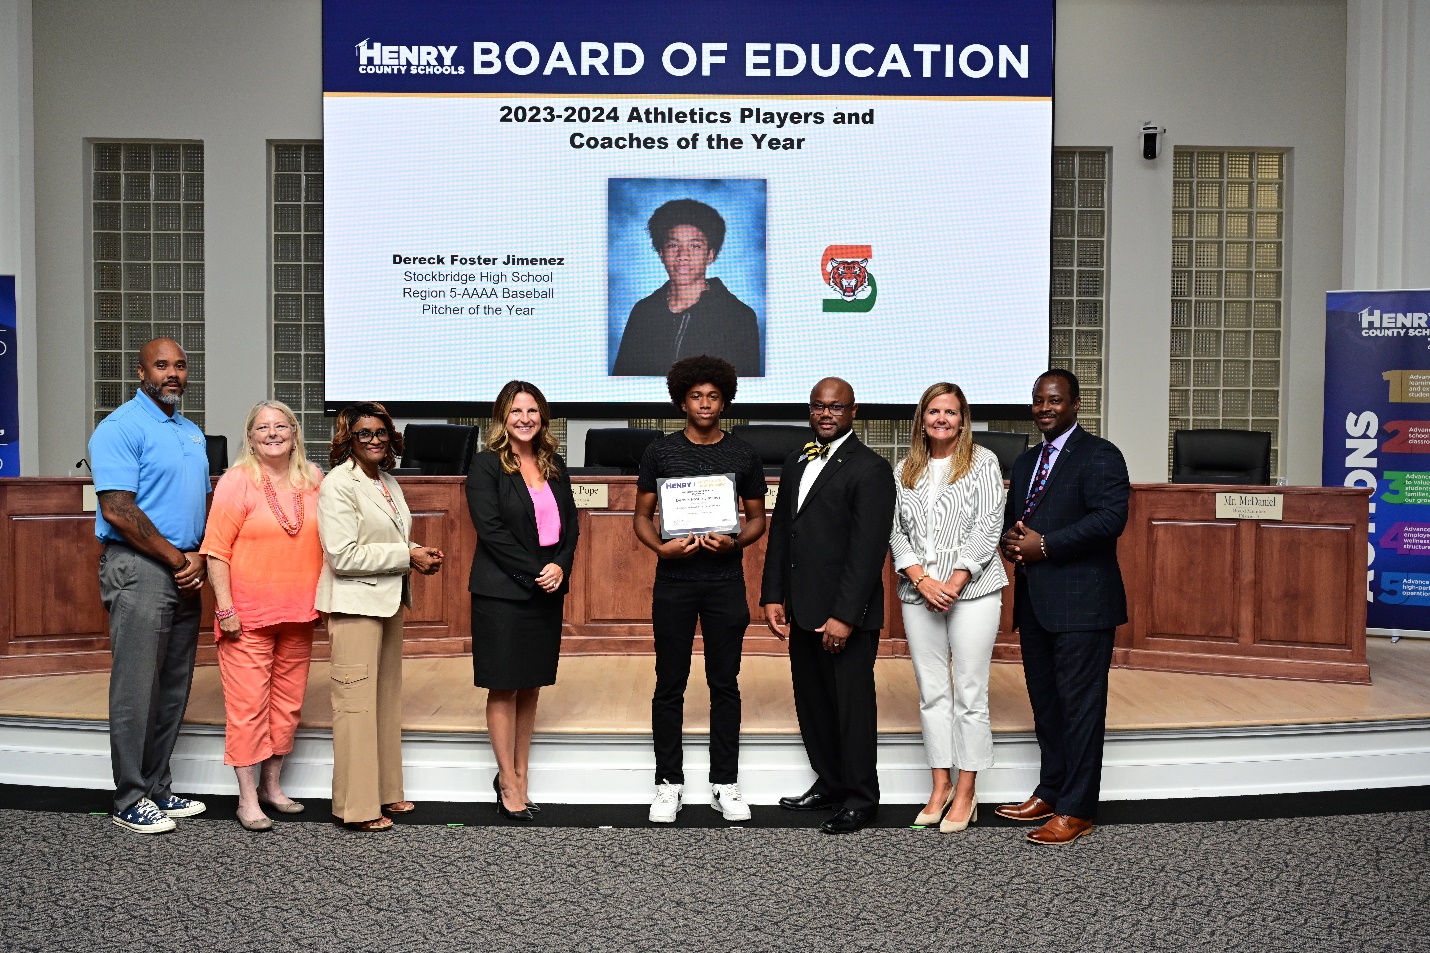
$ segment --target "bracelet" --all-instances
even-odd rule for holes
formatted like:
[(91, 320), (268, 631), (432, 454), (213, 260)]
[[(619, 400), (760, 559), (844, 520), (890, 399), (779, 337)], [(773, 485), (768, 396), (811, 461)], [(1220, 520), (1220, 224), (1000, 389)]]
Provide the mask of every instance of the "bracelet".
[(928, 578), (930, 574), (928, 572), (924, 572), (917, 580), (913, 580), (912, 583), (916, 590), (921, 583), (921, 582)]
[(222, 621), (233, 617), (236, 613), (236, 608), (231, 606), (227, 609), (215, 609), (215, 619), (218, 621)]
[(1041, 554), (1044, 559), (1050, 558), (1046, 548), (1045, 539), (1040, 536), (1040, 548)]

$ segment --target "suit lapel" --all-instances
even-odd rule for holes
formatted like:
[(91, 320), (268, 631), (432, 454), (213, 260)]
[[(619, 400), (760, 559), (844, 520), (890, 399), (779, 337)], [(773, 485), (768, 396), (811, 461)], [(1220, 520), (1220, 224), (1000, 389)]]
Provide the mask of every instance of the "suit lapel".
[(513, 473), (508, 474), (520, 502), (533, 528), (537, 526), (534, 504), (531, 494), (519, 470)]
[[(393, 497), (393, 503), (389, 503), (386, 495), (366, 475), (356, 463), (351, 462), (353, 479), (361, 486), (363, 490), (393, 522), (401, 533), (406, 537), (406, 529), (399, 514), (395, 510), (396, 496)], [(380, 472), (379, 479), (384, 480), (388, 479), (387, 475)]]
[(1037, 456), (1041, 446), (1032, 449), (1019, 456), (1010, 475), (1009, 497), (1013, 500), (1017, 513), (1021, 513), (1026, 503), (1032, 478), (1037, 465)]
[[(800, 506), (796, 515), (804, 509), (821, 489), (828, 484), (835, 474), (842, 468), (842, 464), (847, 460), (858, 444), (858, 439), (852, 432), (826, 463), (804, 497), (804, 505)], [(803, 471), (801, 471), (801, 482), (803, 479)]]
[[(1076, 447), (1084, 432), (1079, 425), (1069, 435), (1067, 440), (1055, 458), (1042, 494), (1035, 505), (1033, 510), (1034, 514), (1046, 499), (1056, 483), (1072, 464)], [(1024, 487), (1025, 502), (1028, 488)], [(1032, 480), (1032, 474), (1028, 474), (1028, 480)]]

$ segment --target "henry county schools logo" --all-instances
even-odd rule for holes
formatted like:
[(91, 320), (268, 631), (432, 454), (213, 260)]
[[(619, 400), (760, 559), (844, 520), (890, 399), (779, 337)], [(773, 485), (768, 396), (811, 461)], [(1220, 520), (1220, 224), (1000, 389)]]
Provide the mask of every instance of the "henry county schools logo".
[(824, 312), (850, 312), (861, 313), (871, 311), (877, 299), (877, 282), (868, 269), (868, 262), (873, 257), (871, 245), (827, 245), (822, 258), (821, 274), (826, 287), (837, 294), (838, 298), (825, 298), (822, 304)]
[(354, 45), (359, 64), (359, 74), (439, 74), (460, 75), (465, 73), (465, 65), (454, 65), (452, 60), (459, 46), (421, 45), (385, 45), (379, 42), (374, 44), (369, 37)]

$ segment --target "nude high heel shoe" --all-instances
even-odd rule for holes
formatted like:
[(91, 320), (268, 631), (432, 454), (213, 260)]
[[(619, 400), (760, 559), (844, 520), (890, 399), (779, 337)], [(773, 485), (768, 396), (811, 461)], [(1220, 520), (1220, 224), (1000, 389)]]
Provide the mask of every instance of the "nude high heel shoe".
[(968, 816), (961, 821), (953, 819), (951, 815), (945, 815), (939, 825), (939, 832), (944, 833), (952, 833), (964, 831), (971, 823), (977, 821), (978, 809), (978, 802), (975, 790), (973, 800), (973, 806)]
[(918, 813), (914, 822), (914, 826), (931, 826), (942, 821), (951, 805), (956, 792), (951, 790), (948, 797), (942, 806), (942, 809), (936, 812), (927, 812), (921, 811)]

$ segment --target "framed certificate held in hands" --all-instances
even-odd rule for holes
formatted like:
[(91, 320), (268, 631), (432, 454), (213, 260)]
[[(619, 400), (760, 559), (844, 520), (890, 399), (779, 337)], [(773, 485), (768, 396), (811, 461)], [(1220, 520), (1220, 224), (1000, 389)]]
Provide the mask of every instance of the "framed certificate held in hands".
[(740, 529), (735, 473), (727, 473), (663, 479), (658, 486), (658, 498), (661, 537), (667, 539), (708, 533), (737, 534)]

